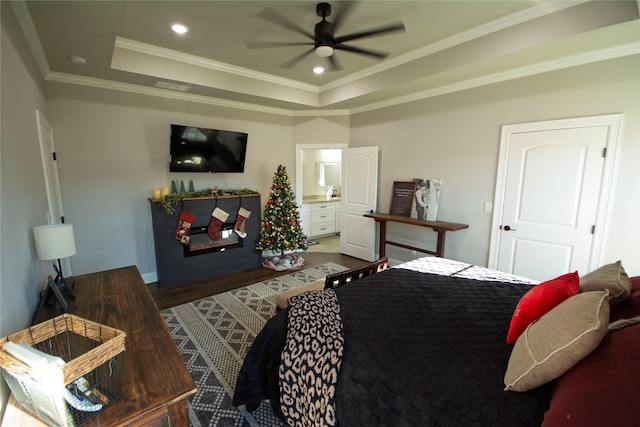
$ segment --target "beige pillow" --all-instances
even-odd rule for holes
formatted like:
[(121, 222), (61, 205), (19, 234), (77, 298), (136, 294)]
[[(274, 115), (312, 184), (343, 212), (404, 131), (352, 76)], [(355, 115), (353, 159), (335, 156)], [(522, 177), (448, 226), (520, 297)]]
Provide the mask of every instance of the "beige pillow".
[(559, 377), (594, 350), (606, 335), (610, 310), (608, 299), (608, 291), (586, 292), (573, 296), (558, 305), (528, 327), (516, 342), (509, 360), (504, 380), (507, 391), (528, 391)]
[(617, 262), (605, 265), (587, 274), (580, 278), (580, 288), (581, 292), (605, 290), (606, 288), (610, 294), (610, 305), (614, 305), (629, 297), (631, 290), (631, 283), (627, 274), (621, 264), (621, 260)]

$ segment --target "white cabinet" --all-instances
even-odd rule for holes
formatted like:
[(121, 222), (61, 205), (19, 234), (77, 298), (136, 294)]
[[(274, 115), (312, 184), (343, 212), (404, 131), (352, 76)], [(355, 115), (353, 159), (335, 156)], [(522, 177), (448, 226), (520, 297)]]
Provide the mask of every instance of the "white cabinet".
[[(332, 234), (340, 231), (340, 201), (329, 201), (318, 203), (306, 203), (302, 205), (301, 211), (301, 222), (304, 232), (310, 237), (314, 237)], [(305, 222), (305, 218), (309, 218), (309, 222)], [(306, 217), (304, 212), (308, 212), (308, 217)], [(307, 227), (310, 223), (310, 228)]]
[(342, 219), (341, 212), (341, 202), (334, 202), (335, 204), (335, 232), (340, 234), (341, 230)]
[(325, 203), (318, 203), (312, 204), (311, 211), (312, 209), (312, 236), (331, 234), (335, 233), (335, 202), (327, 202)]
[(299, 209), (302, 232), (308, 236), (311, 236), (311, 229), (312, 225), (311, 214), (311, 204), (302, 204)]

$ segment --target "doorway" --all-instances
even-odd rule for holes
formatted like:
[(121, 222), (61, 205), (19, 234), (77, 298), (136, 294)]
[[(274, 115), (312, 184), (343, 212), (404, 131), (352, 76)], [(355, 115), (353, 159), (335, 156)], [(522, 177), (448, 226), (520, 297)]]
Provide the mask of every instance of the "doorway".
[(340, 246), (340, 235), (334, 235), (323, 237), (313, 239), (314, 244), (310, 244), (306, 252), (336, 253), (341, 253)]
[[(317, 189), (317, 195), (324, 189), (319, 187), (318, 178), (318, 174), (316, 170), (316, 165), (307, 165), (308, 172), (305, 176), (305, 152), (307, 158), (311, 152), (313, 158), (321, 158), (321, 155), (315, 153), (321, 153), (326, 150), (341, 150), (349, 146), (345, 143), (339, 143), (335, 144), (329, 143), (318, 143), (314, 144), (296, 144), (296, 201), (299, 207), (303, 202), (302, 198), (305, 194), (305, 187)], [(336, 163), (334, 160), (330, 163)], [(305, 181), (311, 181), (310, 183)]]
[(545, 280), (571, 271), (588, 272), (599, 266), (600, 248), (603, 236), (617, 142), (622, 115), (618, 114), (503, 126), (502, 131), (489, 260), (490, 268), (538, 280)]

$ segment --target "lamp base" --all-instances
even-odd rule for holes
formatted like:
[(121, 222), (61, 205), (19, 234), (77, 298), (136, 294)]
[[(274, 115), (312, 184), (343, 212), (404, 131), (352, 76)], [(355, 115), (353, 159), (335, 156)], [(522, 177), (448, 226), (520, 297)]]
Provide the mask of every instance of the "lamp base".
[(55, 295), (58, 302), (64, 311), (67, 311), (68, 305), (62, 293), (66, 292), (72, 300), (77, 300), (72, 290), (73, 286), (73, 280), (66, 278), (62, 276), (61, 270), (55, 269), (58, 273), (55, 280), (50, 276), (48, 276), (48, 285), (44, 297), (44, 305), (51, 306), (50, 300)]
[[(48, 283), (46, 291), (44, 297), (44, 305), (52, 306), (49, 302), (52, 296), (55, 295), (57, 302), (61, 307), (63, 311), (67, 311), (68, 307), (68, 303), (65, 299), (59, 286), (54, 280), (51, 276), (48, 276)], [(76, 296), (73, 296), (74, 301)]]
[(58, 265), (53, 261), (53, 267), (57, 274), (53, 282), (57, 285), (58, 289), (62, 292), (66, 291), (71, 297), (74, 301), (76, 298), (72, 291), (74, 283), (72, 279), (66, 278), (63, 276), (61, 264), (58, 258)]

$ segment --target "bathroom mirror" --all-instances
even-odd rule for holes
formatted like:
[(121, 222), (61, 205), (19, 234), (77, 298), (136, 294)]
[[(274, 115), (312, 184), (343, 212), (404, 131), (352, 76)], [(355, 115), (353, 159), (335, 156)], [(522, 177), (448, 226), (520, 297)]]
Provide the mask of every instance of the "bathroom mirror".
[(341, 186), (341, 163), (337, 162), (317, 162), (318, 188), (325, 188), (331, 186)]

